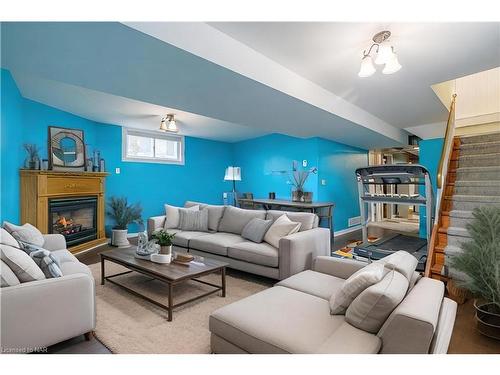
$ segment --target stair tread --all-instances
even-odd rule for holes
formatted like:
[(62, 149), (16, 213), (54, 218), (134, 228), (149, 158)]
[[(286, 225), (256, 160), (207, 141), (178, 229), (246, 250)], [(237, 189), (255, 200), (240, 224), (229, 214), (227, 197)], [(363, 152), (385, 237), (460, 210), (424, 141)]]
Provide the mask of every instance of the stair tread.
[(496, 203), (500, 203), (500, 196), (480, 195), (470, 195), (456, 194), (452, 196), (446, 196), (446, 199), (450, 199), (454, 201), (465, 202), (477, 202)]
[(498, 145), (500, 146), (500, 141), (491, 141), (489, 142), (468, 143), (464, 143), (459, 145), (458, 149), (462, 150), (463, 149), (473, 149), (478, 147), (478, 145), (484, 146), (486, 147)]
[(467, 229), (459, 227), (449, 227), (448, 226), (447, 231), (448, 236), (452, 236), (465, 237), (470, 238), (470, 234), (468, 233)]
[(464, 219), (473, 218), (473, 216), (472, 211), (460, 210), (453, 210), (449, 211), (449, 216), (453, 218), (459, 218)]
[(457, 180), (454, 184), (455, 187), (489, 187), (493, 186), (494, 187), (499, 186), (500, 181), (494, 180)]
[[(496, 153), (491, 153), (475, 154), (459, 155), (458, 160), (462, 159), (466, 159), (469, 158), (473, 159), (478, 158), (495, 158), (499, 157), (500, 153), (500, 152), (494, 152)], [(456, 160), (458, 159), (450, 159), (452, 160)]]

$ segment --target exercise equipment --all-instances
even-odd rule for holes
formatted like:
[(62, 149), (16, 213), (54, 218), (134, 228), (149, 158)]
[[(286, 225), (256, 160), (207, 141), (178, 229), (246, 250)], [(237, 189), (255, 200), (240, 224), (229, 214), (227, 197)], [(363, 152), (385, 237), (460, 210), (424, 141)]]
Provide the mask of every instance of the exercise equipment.
[[(360, 212), (362, 228), (363, 242), (354, 248), (355, 256), (376, 260), (380, 259), (396, 251), (403, 250), (412, 254), (420, 261), (416, 270), (423, 271), (425, 267), (425, 263), (427, 259), (427, 245), (430, 240), (434, 217), (432, 188), (429, 171), (425, 167), (415, 164), (396, 164), (357, 168), (356, 173), (358, 185)], [(427, 239), (399, 234), (392, 234), (381, 238), (374, 242), (368, 242), (368, 223), (373, 203), (382, 203), (404, 205), (416, 205), (425, 207), (426, 213), (426, 219)], [(372, 185), (396, 185), (412, 185), (423, 186), (416, 194), (378, 193), (369, 191)], [(424, 195), (420, 194), (423, 189)]]

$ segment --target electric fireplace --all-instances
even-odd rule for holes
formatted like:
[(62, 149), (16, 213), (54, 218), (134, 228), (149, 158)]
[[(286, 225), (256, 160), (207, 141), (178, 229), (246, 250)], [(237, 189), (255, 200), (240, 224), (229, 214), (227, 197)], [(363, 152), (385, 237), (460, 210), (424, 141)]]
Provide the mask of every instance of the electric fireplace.
[(68, 247), (73, 246), (93, 240), (97, 239), (97, 197), (80, 197), (76, 198), (49, 199), (48, 222), (49, 225), (48, 232), (62, 234), (65, 238)]

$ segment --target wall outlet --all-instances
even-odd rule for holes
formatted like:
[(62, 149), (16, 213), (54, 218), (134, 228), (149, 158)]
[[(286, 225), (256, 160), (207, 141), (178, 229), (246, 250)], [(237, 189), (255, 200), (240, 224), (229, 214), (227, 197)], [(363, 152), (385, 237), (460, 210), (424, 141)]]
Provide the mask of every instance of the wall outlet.
[(321, 184), (322, 186), (326, 186), (327, 182), (326, 183), (326, 179), (321, 179)]
[(115, 174), (120, 174), (121, 173), (121, 169), (119, 168), (115, 168)]
[(356, 225), (360, 225), (361, 223), (361, 216), (356, 216), (358, 217), (353, 217), (348, 219), (348, 226), (350, 227)]
[(228, 197), (228, 196), (227, 192), (223, 192), (223, 199), (227, 199)]
[(302, 162), (302, 166), (305, 168), (306, 166), (307, 168), (308, 162), (307, 160), (303, 160)]

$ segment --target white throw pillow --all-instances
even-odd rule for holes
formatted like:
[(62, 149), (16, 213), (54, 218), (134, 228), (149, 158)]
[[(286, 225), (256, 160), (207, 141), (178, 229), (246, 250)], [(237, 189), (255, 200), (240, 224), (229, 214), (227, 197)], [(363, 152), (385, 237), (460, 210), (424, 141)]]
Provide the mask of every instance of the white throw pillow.
[(45, 279), (45, 275), (32, 258), (22, 250), (6, 245), (1, 244), (0, 247), (0, 258), (14, 273), (21, 283)]
[(3, 223), (3, 227), (19, 242), (29, 243), (38, 246), (43, 246), (45, 241), (43, 236), (41, 232), (35, 227), (31, 224), (27, 223), (21, 226), (15, 225), (6, 221)]
[(330, 297), (330, 309), (332, 315), (340, 315), (344, 314), (354, 299), (367, 288), (381, 281), (384, 276), (387, 272), (385, 272), (384, 264), (376, 262), (368, 265), (359, 270), (346, 279), (339, 290)]
[(6, 245), (12, 246), (13, 247), (20, 248), (20, 246), (16, 239), (5, 229), (4, 228), (0, 228), (0, 243)]
[(285, 213), (283, 215), (278, 218), (274, 222), (269, 228), (266, 233), (264, 237), (264, 241), (268, 243), (277, 248), (279, 248), (279, 243), (280, 239), (294, 233), (298, 232), (302, 223), (292, 222)]
[(165, 230), (170, 229), (175, 229), (179, 227), (180, 219), (179, 209), (181, 208), (183, 209), (195, 211), (199, 211), (200, 207), (199, 205), (195, 205), (188, 208), (178, 207), (165, 204), (165, 208), (166, 218), (164, 228)]

